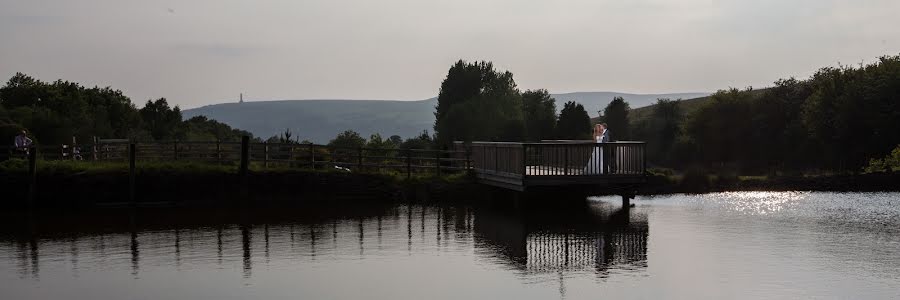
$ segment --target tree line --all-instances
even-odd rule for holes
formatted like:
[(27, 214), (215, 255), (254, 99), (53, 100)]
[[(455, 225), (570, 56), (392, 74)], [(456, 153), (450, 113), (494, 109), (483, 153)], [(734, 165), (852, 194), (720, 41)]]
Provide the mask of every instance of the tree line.
[(888, 164), (881, 167), (869, 167), (870, 171), (877, 169), (890, 169), (891, 153), (900, 143), (900, 56), (886, 56), (873, 63), (855, 66), (824, 67), (807, 79), (788, 78), (776, 81), (772, 87), (760, 90), (733, 88), (716, 92), (701, 107), (689, 112), (683, 110), (679, 100), (660, 99), (654, 107), (651, 117), (631, 123), (636, 138), (648, 141), (649, 159), (656, 165), (678, 168), (697, 166), (709, 169), (721, 169), (744, 173), (769, 174), (777, 172), (859, 172), (871, 164)]
[[(732, 88), (716, 91), (697, 108), (687, 111), (681, 100), (659, 99), (648, 118), (631, 120), (629, 103), (617, 96), (603, 110), (603, 115), (593, 121), (608, 123), (614, 140), (647, 140), (649, 165), (683, 170), (694, 167), (723, 172), (754, 174), (821, 172), (855, 172), (870, 170), (900, 168), (892, 164), (900, 144), (900, 56), (883, 56), (874, 63), (856, 66), (824, 67), (807, 79), (788, 78), (775, 81), (774, 86), (761, 90)], [(589, 139), (592, 122), (583, 106), (574, 102), (565, 103), (558, 116), (554, 99), (543, 89), (520, 92), (510, 71), (496, 71), (491, 62), (468, 62), (461, 60), (451, 66), (441, 86), (435, 113), (435, 144), (446, 148), (454, 141), (536, 141), (550, 139)]]
[(206, 140), (239, 141), (243, 135), (252, 136), (249, 132), (233, 128), (223, 123), (200, 116), (182, 120), (181, 109), (177, 106), (171, 107), (165, 98), (147, 101), (142, 108), (138, 108), (132, 101), (119, 90), (115, 90), (109, 87), (101, 88), (97, 87), (89, 88), (73, 82), (59, 80), (52, 82), (44, 82), (18, 72), (0, 89), (0, 138), (11, 140), (20, 130), (26, 130), (36, 142), (44, 144), (71, 144), (73, 136), (80, 142), (90, 141), (93, 137), (104, 138), (130, 139), (135, 141)]

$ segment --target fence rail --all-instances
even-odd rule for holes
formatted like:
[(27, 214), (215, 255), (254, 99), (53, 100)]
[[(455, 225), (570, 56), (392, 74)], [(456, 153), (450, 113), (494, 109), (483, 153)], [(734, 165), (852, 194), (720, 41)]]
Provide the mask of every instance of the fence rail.
[(389, 170), (404, 173), (408, 176), (415, 174), (430, 173), (459, 172), (470, 168), (469, 152), (464, 150), (396, 149), (334, 147), (316, 144), (231, 142), (213, 141), (187, 142), (175, 141), (144, 143), (134, 143), (134, 152), (129, 152), (131, 143), (118, 141), (93, 144), (49, 146), (44, 145), (36, 146), (26, 149), (10, 149), (9, 156), (27, 159), (28, 152), (36, 150), (36, 160), (71, 160), (105, 162), (128, 162), (131, 157), (138, 162), (171, 161), (199, 162), (226, 165), (242, 165), (242, 152), (246, 149), (248, 153), (246, 163), (263, 168), (338, 168), (357, 171), (382, 171)]

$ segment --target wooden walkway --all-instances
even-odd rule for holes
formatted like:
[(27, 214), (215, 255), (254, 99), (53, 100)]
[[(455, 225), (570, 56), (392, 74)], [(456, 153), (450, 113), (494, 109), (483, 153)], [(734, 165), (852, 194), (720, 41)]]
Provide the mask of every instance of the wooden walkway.
[[(628, 142), (594, 143), (587, 141), (549, 141), (536, 143), (489, 142), (473, 142), (468, 145), (457, 143), (457, 147), (468, 147), (471, 152), (472, 167), (480, 183), (518, 191), (525, 191), (531, 187), (566, 187), (579, 186), (608, 187), (613, 188), (640, 184), (646, 182), (646, 151), (644, 142)], [(603, 156), (603, 164), (598, 160), (590, 160), (594, 151)]]

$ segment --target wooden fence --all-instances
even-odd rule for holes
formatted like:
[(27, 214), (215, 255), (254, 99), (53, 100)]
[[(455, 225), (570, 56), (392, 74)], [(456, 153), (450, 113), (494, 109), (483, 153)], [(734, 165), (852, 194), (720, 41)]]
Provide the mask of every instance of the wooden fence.
[[(132, 159), (137, 162), (177, 161), (209, 163), (213, 164), (268, 168), (336, 168), (355, 171), (392, 171), (404, 173), (408, 176), (415, 174), (430, 173), (438, 174), (457, 172), (470, 169), (470, 153), (464, 149), (458, 150), (394, 149), (332, 147), (326, 145), (289, 143), (252, 143), (245, 140), (241, 142), (223, 142), (219, 141), (199, 142), (185, 142), (179, 141), (144, 143), (114, 142), (79, 145), (41, 146), (32, 147), (37, 153), (36, 160), (74, 160), (104, 162), (128, 162)], [(12, 157), (27, 159), (27, 152), (13, 149), (8, 153)], [(246, 158), (242, 157), (246, 150)], [(133, 151), (129, 148), (134, 145)]]

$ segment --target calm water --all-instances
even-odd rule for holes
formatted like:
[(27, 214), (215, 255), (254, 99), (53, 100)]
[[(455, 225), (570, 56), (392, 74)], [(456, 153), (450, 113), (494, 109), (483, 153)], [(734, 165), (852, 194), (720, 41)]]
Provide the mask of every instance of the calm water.
[(453, 206), (405, 206), (227, 211), (144, 210), (135, 214), (116, 209), (70, 215), (41, 216), (30, 221), (5, 216), (0, 236), (0, 299), (442, 299), (468, 299), (707, 298), (848, 298), (855, 299), (900, 298), (900, 194), (771, 193), (749, 192), (691, 196), (679, 195), (636, 199), (634, 208), (622, 211), (617, 198), (595, 198), (583, 208), (514, 210)]

